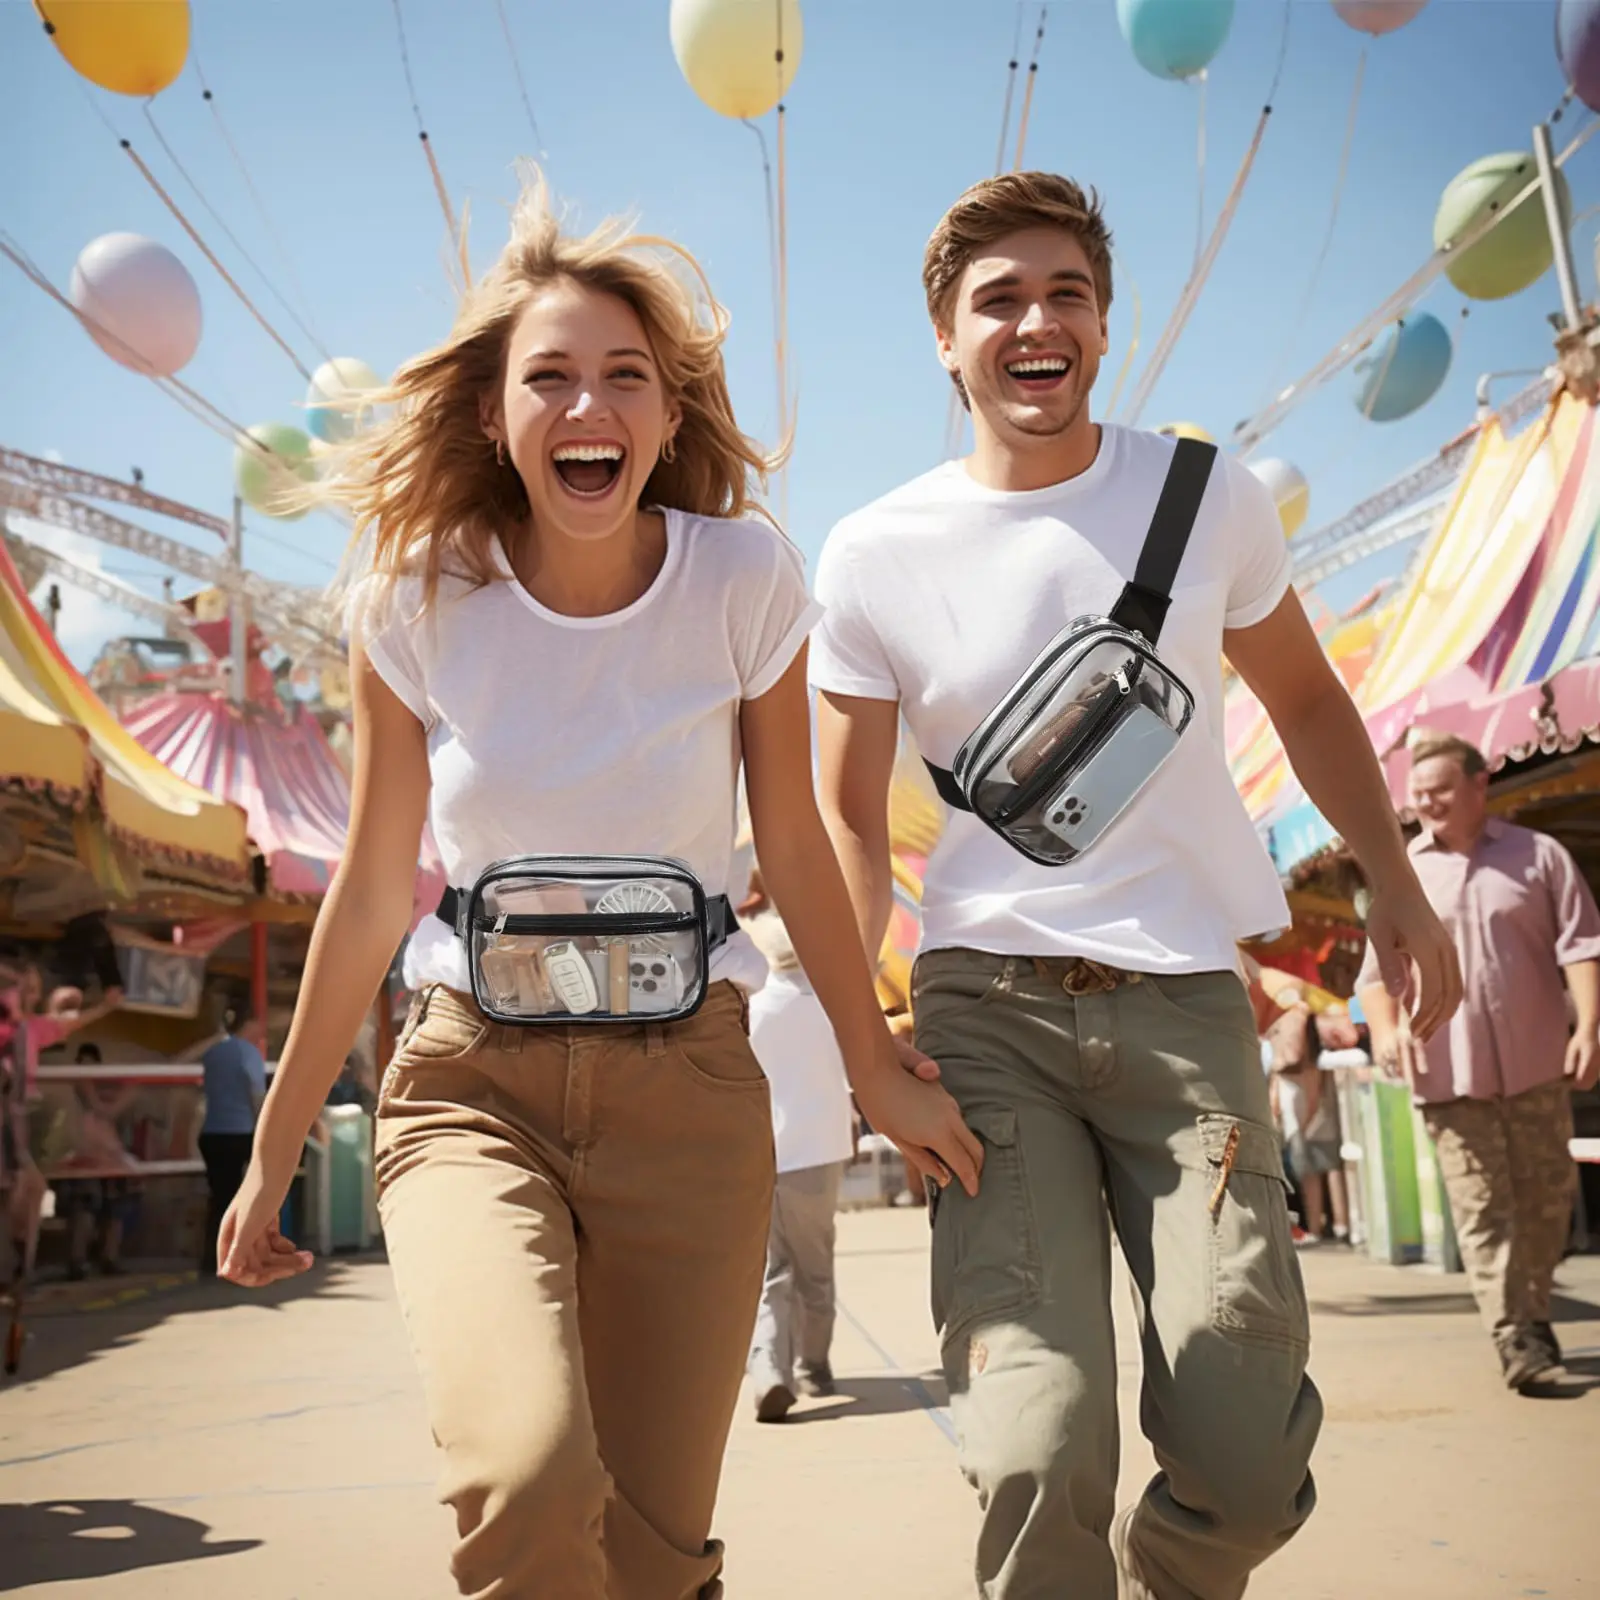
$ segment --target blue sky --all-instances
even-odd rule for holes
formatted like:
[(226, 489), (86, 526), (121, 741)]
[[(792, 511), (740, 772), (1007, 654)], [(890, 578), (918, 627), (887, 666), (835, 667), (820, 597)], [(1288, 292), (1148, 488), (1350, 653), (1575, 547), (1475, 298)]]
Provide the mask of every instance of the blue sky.
[[(837, 517), (939, 460), (949, 392), (935, 360), (919, 286), (920, 249), (942, 210), (964, 185), (992, 171), (1017, 7), (1005, 0), (803, 0), (806, 43), (789, 104), (790, 343), (800, 406), (790, 485), (790, 531), (812, 557)], [(1440, 190), (1477, 156), (1523, 148), (1564, 87), (1552, 44), (1554, 0), (1433, 0), (1413, 24), (1372, 44), (1339, 227), (1309, 317), (1294, 325), (1329, 215), (1349, 96), (1363, 42), (1323, 0), (1290, 0), (1289, 53), (1263, 150), (1212, 278), (1141, 422), (1192, 419), (1223, 435), (1262, 405), (1271, 382), (1302, 372), (1423, 263)], [(269, 6), (194, 0), (194, 51), (277, 231), (269, 235), (202, 99), (194, 61), (151, 110), (185, 169), (280, 291), (299, 306), (279, 245), (305, 288), (304, 310), (330, 350), (387, 371), (446, 331), (451, 310), (442, 219), (415, 132), (390, 0), (275, 0)], [(553, 182), (586, 221), (626, 208), (695, 251), (734, 318), (728, 369), (743, 425), (767, 439), (776, 431), (769, 262), (759, 151), (748, 130), (705, 109), (681, 78), (670, 48), (667, 0), (504, 0)], [(305, 384), (146, 187), (95, 109), (135, 146), (212, 247), (312, 366), (317, 357), (165, 158), (138, 102), (84, 86), (45, 38), (30, 5), (0, 5), (0, 106), (12, 135), (0, 177), (0, 223), (63, 288), (78, 250), (99, 233), (126, 229), (161, 239), (189, 265), (205, 300), (205, 337), (184, 378), (240, 422), (299, 421)], [(1180, 291), (1194, 253), (1197, 205), (1196, 89), (1147, 76), (1122, 42), (1112, 0), (1050, 4), (1025, 159), (1097, 185), (1144, 308), (1141, 367)], [(149, 488), (227, 514), (231, 449), (98, 350), (70, 318), (0, 260), (0, 443), (119, 476), (138, 464)], [(1469, 424), (1478, 374), (1545, 363), (1558, 290), (1552, 274), (1512, 301), (1470, 305), (1442, 281), (1424, 302), (1457, 338), (1447, 387), (1413, 419), (1378, 426), (1356, 412), (1349, 373), (1302, 407), (1261, 451), (1294, 460), (1312, 481), (1312, 526), (1338, 514)], [(492, 0), (401, 0), (419, 99), (454, 204), (471, 201), (473, 264), (480, 271), (502, 243), (515, 157), (536, 152)], [(1209, 71), (1205, 200), (1208, 228), (1242, 157), (1277, 62), (1286, 0), (1239, 0), (1231, 36)], [(316, 515), (295, 523), (248, 522), (246, 559), (269, 576), (313, 583), (330, 577), (343, 534)], [(62, 637), (80, 660), (125, 622), (67, 590)], [(1568, 165), (1577, 213), (1600, 197), (1600, 140)], [(1127, 346), (1132, 296), (1123, 285), (1114, 306), (1101, 406)], [(104, 567), (154, 594), (157, 570), (108, 549)], [(1594, 294), (1594, 220), (1575, 232), (1580, 288)], [(1348, 600), (1384, 567), (1342, 575), (1330, 598)], [(1579, 127), (1582, 107), (1567, 113), (1557, 144)], [(1026, 6), (1026, 55), (1039, 7)]]

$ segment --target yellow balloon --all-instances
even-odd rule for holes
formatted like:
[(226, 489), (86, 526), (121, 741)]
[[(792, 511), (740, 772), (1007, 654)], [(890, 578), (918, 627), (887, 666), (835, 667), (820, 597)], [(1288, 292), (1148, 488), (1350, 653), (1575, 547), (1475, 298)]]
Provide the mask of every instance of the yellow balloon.
[(141, 98), (159, 93), (176, 79), (185, 64), (190, 42), (190, 13), (188, 0), (34, 0), (35, 7), (58, 50), (79, 75), (107, 90)]
[(1208, 443), (1215, 443), (1213, 436), (1196, 424), (1188, 422), (1178, 422), (1160, 425), (1155, 431), (1159, 434), (1177, 438), (1186, 438)]
[(792, 84), (801, 56), (803, 34), (799, 0), (672, 0), (669, 25), (673, 50), (683, 75), (698, 96), (714, 111), (731, 118), (758, 118), (774, 107)]

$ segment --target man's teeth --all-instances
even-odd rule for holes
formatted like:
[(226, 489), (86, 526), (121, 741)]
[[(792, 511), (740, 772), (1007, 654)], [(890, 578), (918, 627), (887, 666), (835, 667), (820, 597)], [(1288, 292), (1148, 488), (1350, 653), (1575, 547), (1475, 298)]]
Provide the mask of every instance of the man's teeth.
[(1019, 361), (1007, 364), (1007, 371), (1014, 376), (1063, 376), (1068, 370), (1068, 362), (1058, 358), (1040, 358)]
[(595, 445), (575, 444), (559, 446), (554, 450), (552, 458), (556, 461), (622, 461), (624, 451), (617, 445)]

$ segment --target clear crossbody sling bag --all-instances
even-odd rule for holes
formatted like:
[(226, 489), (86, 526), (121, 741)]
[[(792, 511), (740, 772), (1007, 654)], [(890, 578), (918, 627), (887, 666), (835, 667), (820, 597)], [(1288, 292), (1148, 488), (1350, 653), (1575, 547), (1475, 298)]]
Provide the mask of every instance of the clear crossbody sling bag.
[(446, 889), (436, 914), (453, 928), (465, 947), (474, 1002), (490, 1021), (513, 1026), (616, 1022), (627, 1017), (672, 1022), (692, 1015), (705, 1000), (711, 956), (738, 928), (726, 896), (707, 897), (693, 870), (678, 860), (651, 856), (593, 857), (529, 855), (504, 859), (487, 868), (469, 890)]
[(1179, 439), (1135, 571), (1108, 617), (1080, 616), (1056, 636), (959, 749), (950, 770), (927, 763), (945, 803), (975, 815), (1025, 857), (1046, 866), (1069, 865), (1094, 845), (1167, 760), (1193, 716), (1193, 694), (1155, 652), (1171, 592), (1216, 457), (1215, 445)]

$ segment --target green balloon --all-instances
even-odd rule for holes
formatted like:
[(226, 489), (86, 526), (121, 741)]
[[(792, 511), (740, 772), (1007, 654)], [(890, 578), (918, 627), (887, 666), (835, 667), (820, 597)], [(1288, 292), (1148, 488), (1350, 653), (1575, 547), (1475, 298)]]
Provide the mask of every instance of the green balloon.
[(245, 504), (266, 515), (282, 520), (298, 520), (310, 507), (293, 503), (294, 494), (302, 485), (315, 481), (317, 470), (308, 435), (298, 428), (280, 424), (261, 424), (246, 429), (248, 436), (264, 447), (264, 451), (240, 442), (235, 449), (234, 465), (236, 490)]
[[(1461, 293), (1474, 300), (1497, 300), (1517, 294), (1537, 281), (1553, 263), (1553, 247), (1546, 219), (1542, 191), (1537, 188), (1488, 233), (1447, 265), (1446, 276)], [(1505, 152), (1481, 158), (1460, 172), (1445, 189), (1435, 217), (1433, 235), (1435, 249), (1444, 248), (1490, 212), (1504, 209), (1538, 175), (1535, 159), (1531, 152)], [(1570, 190), (1559, 168), (1554, 177), (1563, 222), (1570, 226)]]

